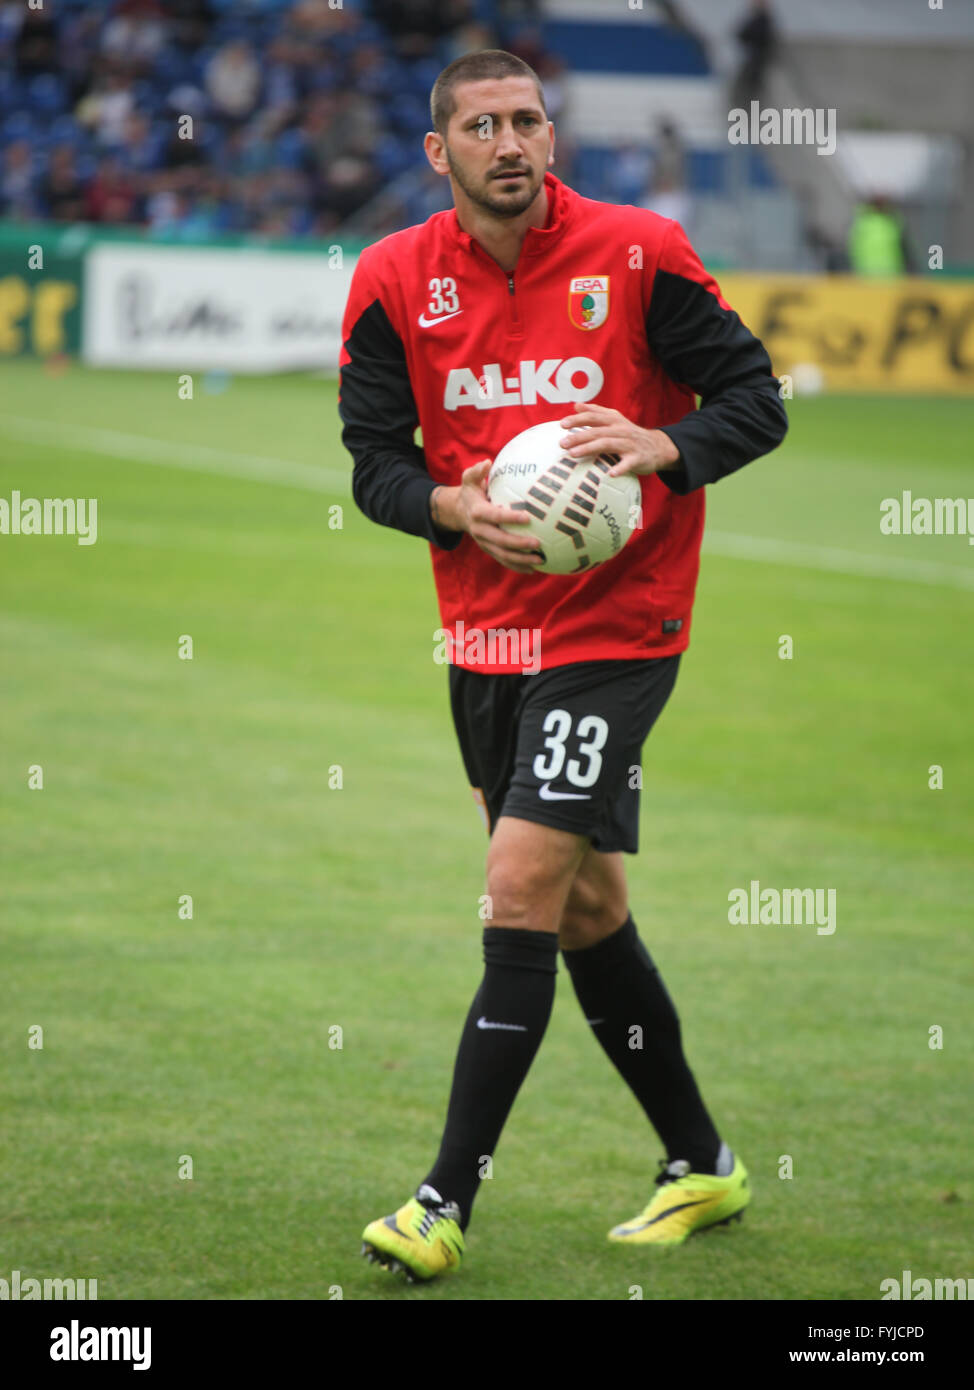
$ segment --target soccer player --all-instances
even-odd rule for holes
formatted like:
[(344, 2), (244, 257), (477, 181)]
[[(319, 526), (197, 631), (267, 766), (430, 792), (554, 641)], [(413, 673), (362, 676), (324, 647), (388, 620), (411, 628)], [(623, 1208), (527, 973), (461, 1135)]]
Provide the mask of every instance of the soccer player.
[[(684, 1055), (677, 1012), (630, 913), (622, 854), (637, 852), (640, 749), (672, 690), (688, 638), (704, 516), (703, 488), (777, 446), (788, 427), (767, 353), (723, 299), (678, 224), (648, 211), (584, 199), (549, 172), (556, 138), (535, 71), (510, 53), (490, 49), (461, 57), (441, 72), (431, 92), (432, 125), (423, 146), (433, 170), (450, 179), (455, 208), (368, 246), (357, 262), (344, 319), (339, 406), (345, 445), (354, 459), (353, 496), (366, 517), (429, 541), (443, 629), (454, 636), (448, 692), (464, 765), (490, 834), (485, 875), (493, 914), (483, 931), (484, 974), (461, 1035), (440, 1152), (408, 1202), (365, 1228), (363, 1253), (412, 1279), (429, 1279), (460, 1265), (484, 1156), (491, 1154), (545, 1032), (553, 1002), (559, 948), (589, 1027), (638, 1100), (666, 1151), (644, 1211), (608, 1232), (620, 1243), (677, 1246), (696, 1230), (738, 1218), (750, 1198), (746, 1170), (713, 1123)], [(499, 449), (522, 429), (560, 419), (567, 454), (616, 453), (616, 471), (640, 476), (642, 524), (617, 557), (576, 575), (546, 575), (521, 513), (487, 501), (487, 472)], [(529, 673), (499, 644), (472, 645), (457, 634), (515, 629), (536, 634), (541, 656)], [(642, 1030), (642, 1047), (630, 1047), (634, 1025)]]

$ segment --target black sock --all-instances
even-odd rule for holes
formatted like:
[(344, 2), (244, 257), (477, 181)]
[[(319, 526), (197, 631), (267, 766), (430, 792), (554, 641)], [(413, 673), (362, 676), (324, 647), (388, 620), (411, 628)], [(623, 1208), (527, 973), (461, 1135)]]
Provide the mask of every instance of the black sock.
[(484, 1158), (492, 1156), (507, 1116), (538, 1049), (548, 1023), (554, 998), (558, 943), (556, 933), (489, 926), (483, 932), (485, 973), (467, 1018), (457, 1055), (445, 1129), (436, 1162), (424, 1182), (460, 1207), (462, 1229), (468, 1224)]
[(670, 995), (639, 936), (631, 914), (620, 929), (592, 947), (563, 952), (577, 997), (597, 1039), (635, 1095), (666, 1148), (667, 1159), (687, 1159), (693, 1172), (714, 1173), (721, 1143), (684, 1056), (678, 1017)]

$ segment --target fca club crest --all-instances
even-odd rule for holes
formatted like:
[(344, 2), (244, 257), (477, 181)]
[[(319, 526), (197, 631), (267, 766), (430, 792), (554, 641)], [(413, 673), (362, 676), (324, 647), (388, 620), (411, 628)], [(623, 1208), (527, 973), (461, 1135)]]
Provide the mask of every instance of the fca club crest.
[(583, 276), (571, 279), (569, 293), (569, 315), (571, 322), (581, 329), (588, 330), (597, 328), (603, 324), (607, 318), (609, 305), (609, 276)]

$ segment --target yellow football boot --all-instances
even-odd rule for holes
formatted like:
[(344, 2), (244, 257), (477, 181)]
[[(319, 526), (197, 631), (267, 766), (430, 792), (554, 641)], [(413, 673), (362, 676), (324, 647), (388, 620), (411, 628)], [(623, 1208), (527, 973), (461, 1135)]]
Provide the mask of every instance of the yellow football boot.
[[(431, 1187), (423, 1185), (417, 1194), (393, 1214), (371, 1222), (363, 1232), (362, 1254), (369, 1260), (392, 1272), (402, 1272), (410, 1282), (426, 1281), (459, 1267), (464, 1253), (464, 1239), (459, 1223), (460, 1211), (456, 1203), (443, 1203)], [(419, 1198), (421, 1194), (426, 1200), (426, 1206)]]
[(650, 1244), (665, 1247), (679, 1246), (692, 1234), (703, 1229), (740, 1220), (751, 1198), (747, 1172), (739, 1158), (733, 1155), (733, 1168), (727, 1177), (691, 1172), (687, 1160), (661, 1161), (661, 1172), (656, 1181), (657, 1191), (641, 1214), (609, 1231), (609, 1241), (633, 1245)]

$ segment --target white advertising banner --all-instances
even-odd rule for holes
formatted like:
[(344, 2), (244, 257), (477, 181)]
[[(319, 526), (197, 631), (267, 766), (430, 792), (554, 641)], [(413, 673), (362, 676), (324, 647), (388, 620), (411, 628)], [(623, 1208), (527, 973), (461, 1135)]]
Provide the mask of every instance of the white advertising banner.
[(231, 248), (196, 248), (101, 244), (88, 252), (83, 301), (82, 356), (90, 365), (183, 370), (217, 369), (254, 373), (296, 369), (337, 368), (341, 343), (341, 321), (356, 257), (342, 257), (337, 245), (318, 254)]

